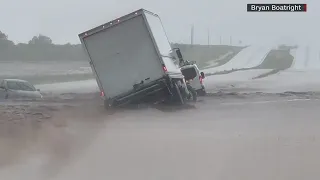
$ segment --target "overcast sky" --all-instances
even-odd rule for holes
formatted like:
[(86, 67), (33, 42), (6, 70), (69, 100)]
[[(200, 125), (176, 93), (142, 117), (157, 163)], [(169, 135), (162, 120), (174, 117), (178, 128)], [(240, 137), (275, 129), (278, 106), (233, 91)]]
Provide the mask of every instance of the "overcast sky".
[[(161, 18), (170, 40), (174, 42), (190, 43), (190, 32), (191, 24), (195, 25), (194, 39), (195, 43), (203, 44), (207, 44), (207, 33), (210, 28), (210, 40), (212, 44), (219, 44), (219, 36), (223, 36), (223, 44), (228, 44), (230, 35), (232, 36), (233, 44), (237, 44), (241, 39), (244, 43), (248, 44), (258, 41), (262, 42), (267, 40), (278, 41), (288, 41), (294, 39), (298, 41), (307, 40), (313, 41), (320, 39), (320, 0), (280, 0), (240, 0), (0, 0), (0, 30), (9, 35), (9, 38), (15, 42), (26, 42), (39, 33), (46, 35), (52, 38), (55, 43), (63, 44), (68, 42), (75, 43), (79, 43), (78, 34), (93, 27), (107, 22), (132, 11), (143, 8), (158, 14)], [(292, 13), (278, 13), (270, 12), (266, 13), (250, 12), (246, 12), (246, 3), (308, 3), (308, 13), (302, 13), (296, 12)]]

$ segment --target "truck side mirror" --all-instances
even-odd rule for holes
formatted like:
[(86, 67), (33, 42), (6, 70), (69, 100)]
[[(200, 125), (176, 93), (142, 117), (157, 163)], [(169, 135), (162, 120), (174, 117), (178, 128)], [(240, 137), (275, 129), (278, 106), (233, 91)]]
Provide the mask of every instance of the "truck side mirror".
[(176, 53), (179, 59), (183, 59), (180, 49), (176, 49)]
[(205, 77), (205, 76), (204, 72), (200, 72), (200, 74), (203, 80)]

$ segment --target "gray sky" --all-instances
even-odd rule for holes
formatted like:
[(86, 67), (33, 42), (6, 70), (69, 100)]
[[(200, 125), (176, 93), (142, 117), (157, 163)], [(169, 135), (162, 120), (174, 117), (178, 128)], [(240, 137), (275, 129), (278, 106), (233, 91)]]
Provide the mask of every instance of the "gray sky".
[[(193, 23), (195, 27), (195, 43), (203, 44), (207, 44), (207, 29), (210, 28), (211, 39), (211, 43), (215, 44), (219, 43), (219, 36), (223, 36), (223, 43), (228, 44), (230, 35), (232, 34), (234, 45), (241, 39), (244, 43), (249, 44), (256, 41), (275, 40), (287, 41), (293, 38), (298, 41), (314, 41), (320, 37), (320, 26), (319, 22), (320, 12), (320, 0), (275, 0), (256, 0), (252, 1), (246, 0), (158, 0), (90, 0), (0, 0), (1, 7), (0, 16), (1, 25), (0, 30), (9, 35), (9, 38), (15, 42), (26, 42), (32, 38), (32, 36), (41, 33), (52, 38), (54, 42), (63, 44), (68, 42), (75, 43), (79, 42), (77, 34), (93, 27), (104, 23), (137, 9), (144, 8), (160, 15), (171, 42), (175, 42), (190, 43), (190, 28)], [(246, 3), (308, 3), (308, 13), (278, 13), (270, 12), (266, 13), (246, 12)]]

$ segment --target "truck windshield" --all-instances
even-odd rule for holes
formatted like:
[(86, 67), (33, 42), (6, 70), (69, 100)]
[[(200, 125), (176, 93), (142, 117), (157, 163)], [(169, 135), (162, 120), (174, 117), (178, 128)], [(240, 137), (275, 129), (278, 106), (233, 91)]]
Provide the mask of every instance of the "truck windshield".
[(194, 68), (189, 68), (185, 69), (182, 69), (181, 71), (183, 75), (184, 75), (186, 80), (194, 79), (197, 75), (197, 74)]

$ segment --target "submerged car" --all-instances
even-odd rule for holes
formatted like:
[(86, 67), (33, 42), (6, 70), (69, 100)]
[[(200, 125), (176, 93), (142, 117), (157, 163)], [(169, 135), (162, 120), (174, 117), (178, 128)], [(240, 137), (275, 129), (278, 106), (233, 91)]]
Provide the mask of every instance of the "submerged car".
[(28, 82), (24, 80), (16, 79), (5, 79), (0, 82), (0, 99), (26, 99), (37, 100), (42, 99), (42, 96), (39, 89), (36, 89), (33, 85)]

